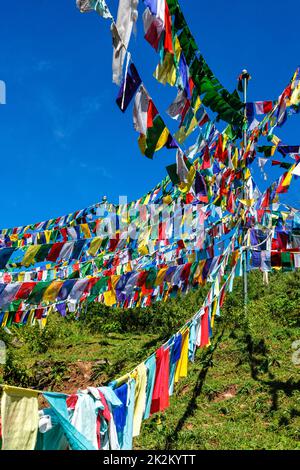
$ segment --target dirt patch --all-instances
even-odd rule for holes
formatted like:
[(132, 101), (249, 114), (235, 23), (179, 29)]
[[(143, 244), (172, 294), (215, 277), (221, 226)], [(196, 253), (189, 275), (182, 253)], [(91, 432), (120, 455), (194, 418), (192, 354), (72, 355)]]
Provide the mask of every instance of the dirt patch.
[(210, 397), (209, 396), (210, 401), (214, 402), (218, 402), (232, 398), (236, 396), (238, 387), (237, 386), (236, 384), (231, 384), (233, 385), (229, 385), (224, 391), (220, 392), (216, 392), (212, 393)]
[[(83, 361), (79, 360), (75, 363), (67, 364), (61, 380), (52, 386), (49, 382), (49, 385), (42, 388), (45, 390), (50, 390), (54, 388), (56, 392), (71, 394), (76, 393), (79, 389), (83, 390), (90, 386), (94, 386), (95, 384), (91, 377), (92, 377), (92, 370), (94, 365), (97, 364), (97, 361)], [(40, 395), (39, 400), (40, 408), (47, 407), (49, 406), (46, 400)], [(47, 374), (47, 369), (45, 369), (43, 374)], [(50, 365), (49, 369), (52, 367)]]
[(74, 363), (68, 363), (61, 361), (60, 362), (42, 361), (38, 362), (38, 370), (35, 375), (35, 380), (37, 387), (47, 390), (55, 389), (56, 391), (70, 394), (75, 392), (79, 389), (84, 389), (95, 384), (92, 378), (92, 371), (94, 366), (102, 361), (85, 361), (79, 360)]
[(93, 366), (97, 365), (97, 361), (84, 361), (78, 360), (77, 362), (69, 365), (67, 374), (65, 376), (62, 382), (56, 389), (59, 391), (63, 391), (69, 394), (76, 393), (80, 389), (85, 389), (90, 386), (94, 386), (96, 384), (92, 378)]
[(194, 429), (194, 425), (190, 423), (188, 423), (184, 425), (184, 428), (191, 431)]
[(93, 363), (91, 362), (85, 362), (78, 360), (76, 364), (75, 365), (79, 370), (85, 380), (90, 380)]
[(187, 394), (190, 390), (190, 386), (189, 385), (185, 385), (180, 392), (180, 395), (184, 395), (183, 396)]

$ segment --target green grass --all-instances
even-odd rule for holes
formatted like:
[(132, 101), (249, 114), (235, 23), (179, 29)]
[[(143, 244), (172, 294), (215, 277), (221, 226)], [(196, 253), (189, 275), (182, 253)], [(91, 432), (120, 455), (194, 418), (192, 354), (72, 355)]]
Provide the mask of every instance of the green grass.
[[(249, 300), (248, 313), (245, 319), (242, 301), (241, 281), (237, 280), (233, 293), (228, 296), (220, 317), (216, 323), (211, 346), (203, 350), (198, 350), (194, 363), (189, 365), (189, 376), (179, 382), (171, 399), (171, 406), (166, 412), (155, 415), (143, 423), (141, 434), (135, 441), (135, 449), (300, 449), (300, 367), (292, 362), (292, 342), (300, 338), (300, 277), (298, 273), (276, 273), (271, 276), (269, 286), (262, 286), (261, 273), (251, 273), (249, 277)], [(91, 385), (104, 384), (130, 370), (149, 355), (188, 318), (201, 304), (205, 292), (196, 291), (176, 300), (154, 306), (147, 310), (139, 309), (126, 311), (106, 309), (102, 306), (92, 306), (84, 320), (62, 319), (53, 315), (43, 333), (37, 328), (13, 328), (14, 337), (1, 333), (0, 337), (8, 343), (8, 360), (6, 366), (0, 369), (0, 380), (11, 384), (70, 392)]]

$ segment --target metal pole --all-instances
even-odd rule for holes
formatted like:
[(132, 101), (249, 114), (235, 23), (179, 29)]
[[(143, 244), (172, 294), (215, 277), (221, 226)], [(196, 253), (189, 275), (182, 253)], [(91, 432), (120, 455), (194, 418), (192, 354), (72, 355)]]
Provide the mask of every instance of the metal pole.
[(249, 75), (246, 69), (245, 68), (242, 72), (243, 86), (243, 101), (245, 105), (244, 110), (244, 122), (243, 135), (244, 151), (245, 151), (247, 143), (247, 130), (246, 126), (247, 120), (247, 111), (246, 107), (247, 99), (247, 88), (249, 77)]
[[(243, 88), (243, 100), (245, 105), (244, 110), (244, 117), (243, 134), (243, 138), (244, 152), (246, 151), (247, 141), (247, 111), (246, 107), (247, 99), (247, 87), (250, 76), (245, 68), (242, 72)], [(243, 254), (243, 286), (244, 304), (244, 308), (245, 316), (247, 316), (248, 310), (248, 292), (247, 269), (247, 247)], [(244, 199), (247, 199), (247, 196), (245, 186), (244, 187)]]

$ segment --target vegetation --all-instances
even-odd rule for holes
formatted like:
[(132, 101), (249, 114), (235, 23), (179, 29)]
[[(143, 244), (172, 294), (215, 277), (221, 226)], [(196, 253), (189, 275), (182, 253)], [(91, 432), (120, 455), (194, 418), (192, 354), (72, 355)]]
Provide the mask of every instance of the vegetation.
[[(243, 305), (241, 280), (236, 281), (233, 293), (228, 295), (220, 316), (216, 322), (211, 346), (203, 350), (198, 350), (194, 364), (189, 364), (189, 376), (179, 382), (171, 399), (171, 406), (166, 412), (155, 415), (143, 423), (141, 435), (135, 440), (135, 448), (140, 449), (300, 449), (300, 366), (292, 362), (292, 343), (300, 338), (300, 273), (275, 273), (271, 275), (269, 286), (263, 286), (261, 272), (252, 272), (249, 276), (249, 299), (248, 312), (245, 317)], [(0, 337), (7, 345), (7, 361), (0, 371), (0, 381), (21, 386), (72, 392), (92, 384), (96, 385), (103, 384), (121, 374), (130, 370), (154, 351), (166, 339), (180, 327), (200, 306), (205, 294), (205, 290), (196, 290), (182, 297), (144, 309), (123, 310), (119, 309), (108, 309), (101, 305), (92, 305), (78, 321), (71, 317), (63, 319), (53, 314), (43, 331), (36, 327), (11, 328), (12, 335), (2, 331)]]

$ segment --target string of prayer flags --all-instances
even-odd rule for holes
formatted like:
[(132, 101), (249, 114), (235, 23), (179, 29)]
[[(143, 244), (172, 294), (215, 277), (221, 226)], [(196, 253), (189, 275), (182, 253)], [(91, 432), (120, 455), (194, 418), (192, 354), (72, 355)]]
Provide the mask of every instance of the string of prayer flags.
[[(185, 91), (186, 97), (190, 99), (191, 89), (190, 90), (191, 78), (199, 96), (206, 92), (204, 104), (218, 113), (220, 118), (235, 125), (241, 124), (242, 119), (242, 115), (240, 111), (243, 105), (236, 93), (231, 94), (225, 90), (213, 74), (202, 56), (200, 56), (197, 46), (185, 20), (177, 0), (161, 0), (153, 1), (144, 0), (144, 4), (146, 8), (143, 15), (145, 38), (160, 55), (161, 61), (155, 73), (156, 78), (163, 83), (168, 83), (174, 87), (175, 83), (178, 87)], [(170, 17), (172, 21), (172, 29), (170, 26)], [(207, 93), (209, 88), (211, 94)]]
[[(91, 2), (77, 1), (80, 11), (96, 11), (103, 16), (111, 19), (114, 39), (114, 73), (124, 77), (116, 102), (123, 113), (134, 100), (133, 113), (134, 128), (140, 133), (139, 142), (142, 153), (152, 159), (155, 152), (164, 147), (177, 149), (175, 163), (167, 168), (169, 176), (138, 200), (124, 206), (100, 203), (64, 216), (28, 226), (5, 229), (0, 232), (0, 321), (2, 325), (39, 321), (44, 324), (52, 307), (64, 315), (71, 310), (79, 312), (85, 302), (102, 302), (109, 306), (131, 307), (136, 305), (147, 306), (153, 302), (171, 297), (214, 278), (217, 265), (224, 266), (231, 261), (222, 258), (234, 234), (237, 238), (235, 250), (244, 246), (242, 224), (256, 224), (265, 228), (283, 226), (291, 238), (295, 236), (296, 225), (288, 224), (286, 215), (278, 210), (279, 195), (287, 191), (294, 175), (298, 175), (299, 147), (285, 145), (273, 133), (273, 126), (281, 123), (288, 108), (296, 109), (299, 103), (299, 70), (276, 102), (256, 102), (252, 105), (256, 114), (266, 113), (262, 121), (248, 130), (246, 147), (238, 144), (237, 139), (242, 126), (242, 106), (237, 93), (229, 94), (216, 79), (199, 51), (182, 14), (177, 0), (145, 0), (146, 9), (144, 17), (147, 38), (161, 54), (156, 76), (177, 87), (177, 96), (168, 109), (169, 116), (179, 121), (179, 129), (173, 137), (144, 86), (127, 48), (133, 26), (137, 18), (136, 3), (120, 0), (116, 24), (108, 14), (104, 2)], [(261, 194), (253, 178), (250, 166), (255, 160), (257, 151), (261, 151), (265, 157), (274, 155), (275, 151), (294, 159), (293, 164), (272, 160), (272, 164), (287, 171)], [(221, 118), (230, 123), (222, 132), (218, 131), (214, 122), (209, 119), (205, 106), (209, 106)], [(202, 128), (194, 145), (184, 152), (178, 147), (197, 127)], [(153, 223), (148, 205), (153, 202), (165, 205), (157, 220)], [(259, 147), (258, 139), (265, 135), (273, 145)], [(140, 214), (132, 216), (131, 209), (137, 209), (140, 204), (144, 207)], [(176, 224), (181, 230), (181, 237), (175, 237)], [(297, 210), (289, 220), (296, 224)], [(218, 258), (218, 247), (224, 250)], [(174, 210), (173, 203), (180, 204)]]
[[(1, 401), (1, 415), (2, 427), (0, 438), (2, 450), (20, 449), (33, 450), (130, 450), (133, 446), (133, 438), (139, 436), (142, 422), (151, 415), (164, 410), (170, 406), (170, 397), (173, 393), (174, 386), (180, 379), (188, 375), (188, 361), (194, 361), (196, 349), (210, 345), (211, 331), (216, 310), (215, 304), (222, 305), (226, 289), (230, 289), (229, 279), (233, 278), (238, 258), (237, 256), (230, 273), (219, 292), (217, 298), (213, 296), (214, 287), (212, 286), (200, 310), (146, 360), (138, 365), (130, 372), (114, 380), (105, 386), (97, 387), (90, 386), (86, 389), (70, 394), (58, 392), (40, 391), (4, 385)], [(43, 396), (50, 406), (38, 411), (38, 394)]]

